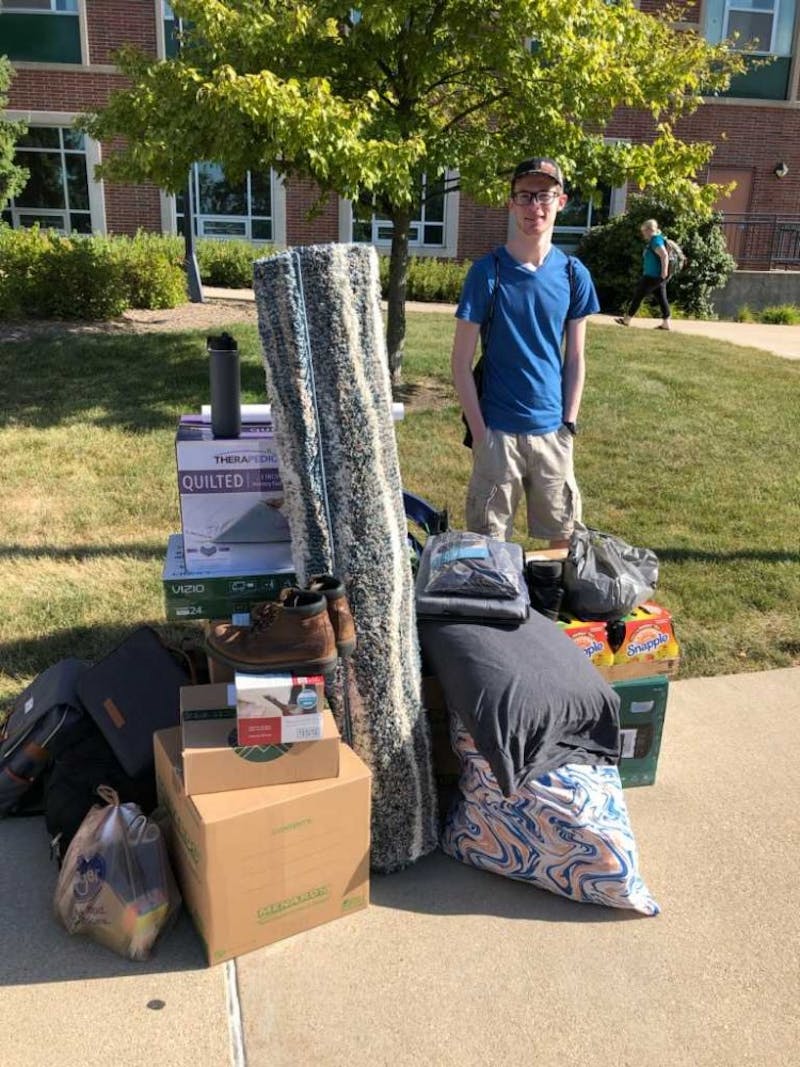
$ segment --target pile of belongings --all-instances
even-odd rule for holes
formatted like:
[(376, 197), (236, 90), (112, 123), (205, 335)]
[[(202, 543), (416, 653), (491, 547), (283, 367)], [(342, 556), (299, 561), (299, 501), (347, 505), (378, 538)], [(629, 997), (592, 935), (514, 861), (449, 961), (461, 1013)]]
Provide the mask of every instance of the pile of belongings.
[[(425, 668), (439, 680), (450, 715), (451, 742), (460, 764), (459, 796), (448, 814), (441, 837), (443, 851), (463, 862), (529, 883), (577, 901), (629, 909), (652, 916), (660, 910), (639, 875), (637, 852), (617, 768), (620, 752), (619, 697), (579, 649), (550, 619), (528, 610), (521, 548), (472, 534), (449, 534), (427, 540), (417, 576), (418, 627)], [(516, 620), (496, 615), (498, 606), (520, 600), (527, 610)], [(464, 596), (463, 589), (470, 587), (487, 592), (491, 584), (506, 590), (505, 596)], [(440, 596), (444, 610), (433, 610)], [(519, 598), (508, 595), (518, 587)]]

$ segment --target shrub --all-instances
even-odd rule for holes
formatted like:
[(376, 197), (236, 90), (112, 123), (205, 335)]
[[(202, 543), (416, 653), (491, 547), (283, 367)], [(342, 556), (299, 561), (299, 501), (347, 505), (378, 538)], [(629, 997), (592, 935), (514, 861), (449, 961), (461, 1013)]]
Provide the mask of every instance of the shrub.
[[(457, 301), (467, 272), (471, 264), (467, 262), (457, 262), (426, 257), (411, 257), (409, 260), (407, 278), (407, 299), (424, 302), (447, 302), (452, 303)], [(385, 298), (388, 292), (389, 268), (389, 257), (382, 254), (379, 258), (381, 291)]]
[(161, 309), (174, 307), (186, 301), (187, 297), (186, 275), (183, 264), (184, 254), (183, 241), (178, 238), (139, 231), (134, 238), (120, 237), (108, 239), (112, 252), (117, 258), (125, 291), (127, 307)]
[(589, 231), (580, 241), (577, 253), (592, 273), (602, 310), (611, 313), (619, 313), (625, 310), (641, 272), (643, 245), (640, 234), (640, 226), (648, 217), (657, 219), (662, 231), (680, 244), (687, 257), (686, 267), (669, 283), (668, 292), (671, 301), (689, 317), (712, 318), (714, 313), (710, 294), (724, 285), (736, 264), (727, 251), (724, 237), (718, 223), (719, 215), (705, 217), (690, 211), (679, 212), (664, 203), (645, 196), (632, 197), (627, 213)]
[(756, 321), (756, 316), (748, 305), (744, 305), (739, 308), (734, 321), (745, 323), (751, 323)]
[(762, 310), (759, 316), (759, 321), (768, 324), (793, 325), (800, 324), (800, 307), (788, 304), (767, 307)]
[(0, 237), (0, 318), (32, 317), (75, 320), (101, 320), (119, 316), (127, 307), (148, 308), (174, 307), (186, 299), (181, 242), (173, 238), (141, 233), (134, 238), (73, 235), (65, 236), (53, 230), (29, 229), (14, 230), (2, 226)]
[(272, 245), (257, 244), (244, 241), (231, 241), (205, 239), (197, 241), (196, 254), (202, 282), (208, 285), (226, 288), (250, 288), (253, 282), (253, 262), (257, 259), (266, 257), (274, 253), (275, 249)]

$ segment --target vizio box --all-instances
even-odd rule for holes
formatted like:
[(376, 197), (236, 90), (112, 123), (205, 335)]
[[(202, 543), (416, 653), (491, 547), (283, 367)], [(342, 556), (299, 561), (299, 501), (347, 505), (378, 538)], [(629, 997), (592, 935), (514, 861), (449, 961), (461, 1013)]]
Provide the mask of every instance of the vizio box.
[(287, 520), (281, 511), (283, 492), (272, 428), (267, 426), (245, 425), (238, 438), (214, 439), (210, 426), (180, 424), (176, 436), (176, 454), (185, 564), (190, 573), (213, 570), (252, 569), (260, 566), (264, 544), (289, 541), (290, 536)]
[(253, 604), (276, 599), (283, 588), (295, 584), (296, 580), (290, 542), (280, 542), (259, 546), (260, 558), (258, 567), (221, 574), (218, 569), (201, 569), (191, 574), (187, 569), (182, 536), (175, 533), (169, 537), (166, 559), (162, 574), (166, 618), (172, 620), (223, 618), (237, 613), (249, 611)]
[(319, 740), (322, 736), (322, 709), (324, 701), (324, 679), (321, 675), (297, 676), (286, 673), (248, 674), (236, 672), (234, 680), (239, 745), (267, 745)]
[(321, 700), (321, 739), (291, 743), (241, 745), (237, 733), (235, 687), (226, 683), (182, 687), (180, 694), (184, 787), (190, 796), (200, 794), (337, 777), (339, 770), (340, 738), (333, 715)]
[(183, 783), (180, 727), (155, 733), (154, 742), (158, 796), (169, 817), (168, 835), (171, 855), (184, 900), (203, 941), (208, 962), (213, 965), (365, 908), (369, 904), (370, 771), (349, 747), (342, 745), (339, 776), (316, 781), (188, 796)]

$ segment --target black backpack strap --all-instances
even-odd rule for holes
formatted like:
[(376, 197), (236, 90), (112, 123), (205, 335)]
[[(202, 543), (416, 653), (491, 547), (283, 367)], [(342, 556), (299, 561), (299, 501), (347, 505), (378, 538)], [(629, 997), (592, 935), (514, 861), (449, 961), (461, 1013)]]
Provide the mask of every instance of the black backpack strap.
[(567, 270), (569, 283), (570, 297), (570, 311), (575, 299), (576, 288), (575, 275), (575, 257), (567, 254)]
[(495, 307), (500, 283), (500, 260), (497, 251), (493, 251), (494, 273), (494, 285), (491, 291), (490, 296), (487, 318), (481, 326), (482, 353), (484, 357), (488, 349), (488, 344), (490, 333), (495, 311)]

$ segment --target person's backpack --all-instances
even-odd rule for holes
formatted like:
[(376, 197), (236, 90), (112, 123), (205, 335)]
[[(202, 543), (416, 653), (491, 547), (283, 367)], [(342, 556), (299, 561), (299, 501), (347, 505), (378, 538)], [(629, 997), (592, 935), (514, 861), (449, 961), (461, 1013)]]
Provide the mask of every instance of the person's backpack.
[(36, 677), (14, 702), (10, 715), (0, 729), (0, 817), (12, 813), (24, 799), (25, 795), (49, 765), (54, 747), (71, 730), (84, 714), (77, 692), (77, 681), (91, 664), (71, 656), (54, 664)]
[(683, 269), (685, 265), (687, 257), (677, 242), (669, 238), (665, 238), (665, 244), (669, 263), (668, 270), (668, 277), (672, 277)]

